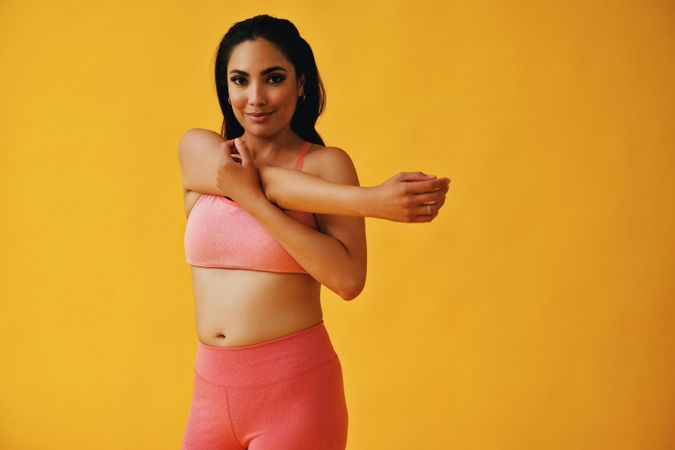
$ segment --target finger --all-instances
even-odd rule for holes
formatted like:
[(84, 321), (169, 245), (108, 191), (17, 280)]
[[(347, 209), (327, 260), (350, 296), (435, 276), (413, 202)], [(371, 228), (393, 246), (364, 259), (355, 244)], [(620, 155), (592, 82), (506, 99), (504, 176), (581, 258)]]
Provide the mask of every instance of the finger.
[[(432, 213), (434, 210), (437, 214), (439, 211), (443, 206), (445, 202), (445, 197), (442, 198), (442, 199), (432, 204)], [(426, 213), (426, 206), (424, 212)]]
[(450, 183), (450, 179), (446, 177), (444, 177), (439, 179), (433, 180), (432, 185), (432, 190), (442, 189), (447, 187)]
[(418, 204), (429, 203), (436, 203), (444, 199), (448, 188), (438, 190), (429, 193), (417, 194), (413, 197), (413, 201)]
[(408, 186), (407, 192), (415, 194), (419, 194), (426, 193), (442, 188), (447, 183), (442, 179), (438, 180), (416, 181), (411, 181), (407, 182)]
[(450, 182), (449, 178), (446, 177), (434, 180), (431, 181), (431, 186), (429, 190), (429, 192), (433, 192), (443, 190), (447, 191)]
[(415, 216), (412, 221), (412, 222), (417, 223), (421, 223), (430, 222), (439, 214), (435, 213), (434, 213), (430, 215), (424, 214)]
[(233, 139), (232, 139), (224, 141), (221, 145), (225, 145), (224, 149), (228, 154), (230, 156), (236, 158), (240, 158), (240, 156), (236, 147), (235, 140)]
[(449, 188), (449, 187), (446, 186), (446, 187), (437, 191), (434, 191), (437, 193), (441, 193), (441, 197), (440, 200), (444, 201), (448, 192)]
[(223, 141), (220, 145), (220, 147), (222, 151), (226, 158), (227, 162), (233, 161), (232, 160), (231, 156), (231, 149), (229, 141)]
[(401, 172), (400, 178), (399, 179), (403, 181), (410, 181), (425, 180), (434, 179), (437, 177), (433, 175), (429, 175), (422, 172)]
[(240, 157), (241, 157), (242, 164), (246, 163), (247, 164), (251, 163), (251, 158), (247, 148), (245, 144), (239, 137), (234, 140), (237, 149), (238, 149)]
[(221, 147), (225, 155), (226, 159), (226, 164), (233, 163), (231, 162), (241, 165), (241, 157), (237, 150), (233, 139), (231, 140), (225, 141), (221, 143)]
[[(437, 214), (444, 204), (445, 202), (445, 196), (443, 198), (437, 201), (432, 203), (428, 203), (431, 207), (431, 214)], [(421, 204), (421, 205), (414, 207), (412, 211), (414, 215), (429, 215), (427, 211), (426, 204)]]
[(427, 208), (427, 205), (421, 205), (415, 208), (414, 210), (414, 214), (421, 216), (431, 216), (438, 213), (438, 211), (439, 207), (435, 204), (430, 204), (430, 209)]
[(236, 146), (235, 139), (232, 139), (227, 141), (229, 147), (231, 151), (231, 156), (235, 162), (241, 165), (242, 159), (241, 161), (241, 156)]

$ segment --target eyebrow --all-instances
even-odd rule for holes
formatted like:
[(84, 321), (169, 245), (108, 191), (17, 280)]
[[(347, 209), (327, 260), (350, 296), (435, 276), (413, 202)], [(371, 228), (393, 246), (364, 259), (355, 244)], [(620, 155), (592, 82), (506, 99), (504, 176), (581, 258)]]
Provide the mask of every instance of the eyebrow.
[[(281, 70), (286, 71), (286, 69), (280, 66), (272, 66), (261, 71), (259, 75), (264, 75), (270, 72), (272, 72), (276, 70)], [(235, 73), (236, 73), (247, 76), (250, 75), (246, 72), (241, 70), (235, 69), (234, 69), (230, 71), (230, 74)]]

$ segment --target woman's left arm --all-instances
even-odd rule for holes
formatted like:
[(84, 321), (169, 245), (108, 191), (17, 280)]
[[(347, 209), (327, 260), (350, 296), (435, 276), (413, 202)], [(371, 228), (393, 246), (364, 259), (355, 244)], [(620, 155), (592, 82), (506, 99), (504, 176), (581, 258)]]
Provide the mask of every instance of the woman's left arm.
[[(351, 300), (357, 297), (365, 286), (367, 267), (367, 250), (365, 228), (365, 221), (364, 217), (321, 214), (315, 214), (321, 232), (308, 227), (286, 214), (266, 197), (261, 190), (261, 195), (249, 196), (240, 205), (250, 213), (288, 252), (312, 277), (346, 300)], [(334, 147), (328, 151), (318, 150), (314, 156), (320, 171), (319, 176), (331, 182), (359, 186), (359, 179), (352, 160), (345, 151)]]

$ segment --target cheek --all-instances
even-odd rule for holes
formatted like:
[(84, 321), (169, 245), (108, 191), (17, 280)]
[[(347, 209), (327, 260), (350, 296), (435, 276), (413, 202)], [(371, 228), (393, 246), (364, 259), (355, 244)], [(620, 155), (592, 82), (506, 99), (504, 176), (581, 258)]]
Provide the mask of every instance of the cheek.
[(285, 90), (279, 89), (270, 93), (270, 100), (277, 104), (280, 107), (288, 108), (292, 108), (294, 104), (295, 98), (295, 93), (291, 90)]
[(291, 117), (294, 113), (297, 107), (296, 96), (294, 92), (284, 94), (283, 99), (280, 99), (280, 104), (283, 109), (285, 115)]
[(238, 109), (243, 108), (246, 106), (247, 100), (245, 96), (241, 95), (234, 94), (230, 94), (230, 100), (232, 105), (235, 110)]

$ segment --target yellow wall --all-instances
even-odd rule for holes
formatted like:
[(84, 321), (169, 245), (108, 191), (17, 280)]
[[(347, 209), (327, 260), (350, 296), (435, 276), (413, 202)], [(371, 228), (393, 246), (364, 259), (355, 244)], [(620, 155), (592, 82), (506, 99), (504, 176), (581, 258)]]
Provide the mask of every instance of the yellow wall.
[(115, 2), (0, 1), (0, 184), (3, 194), (0, 276), (2, 360), (0, 375), (0, 447), (4, 449), (178, 449), (191, 399), (195, 338), (191, 280), (183, 249), (184, 214), (176, 147), (181, 133), (194, 126), (219, 130), (220, 119), (211, 72), (214, 51), (223, 33), (235, 22), (262, 12), (291, 19), (312, 46), (327, 89), (327, 108), (317, 127), (329, 145), (342, 147), (353, 156), (363, 185), (375, 185), (397, 172), (421, 170), (453, 179), (446, 204), (432, 224), (404, 224), (368, 219), (369, 265), (367, 287), (351, 304), (323, 289), (325, 320), (343, 364), (350, 417), (349, 449), (574, 450), (662, 450), (675, 447), (675, 294), (674, 272), (675, 10), (671, 1), (633, 2), (311, 2)]

